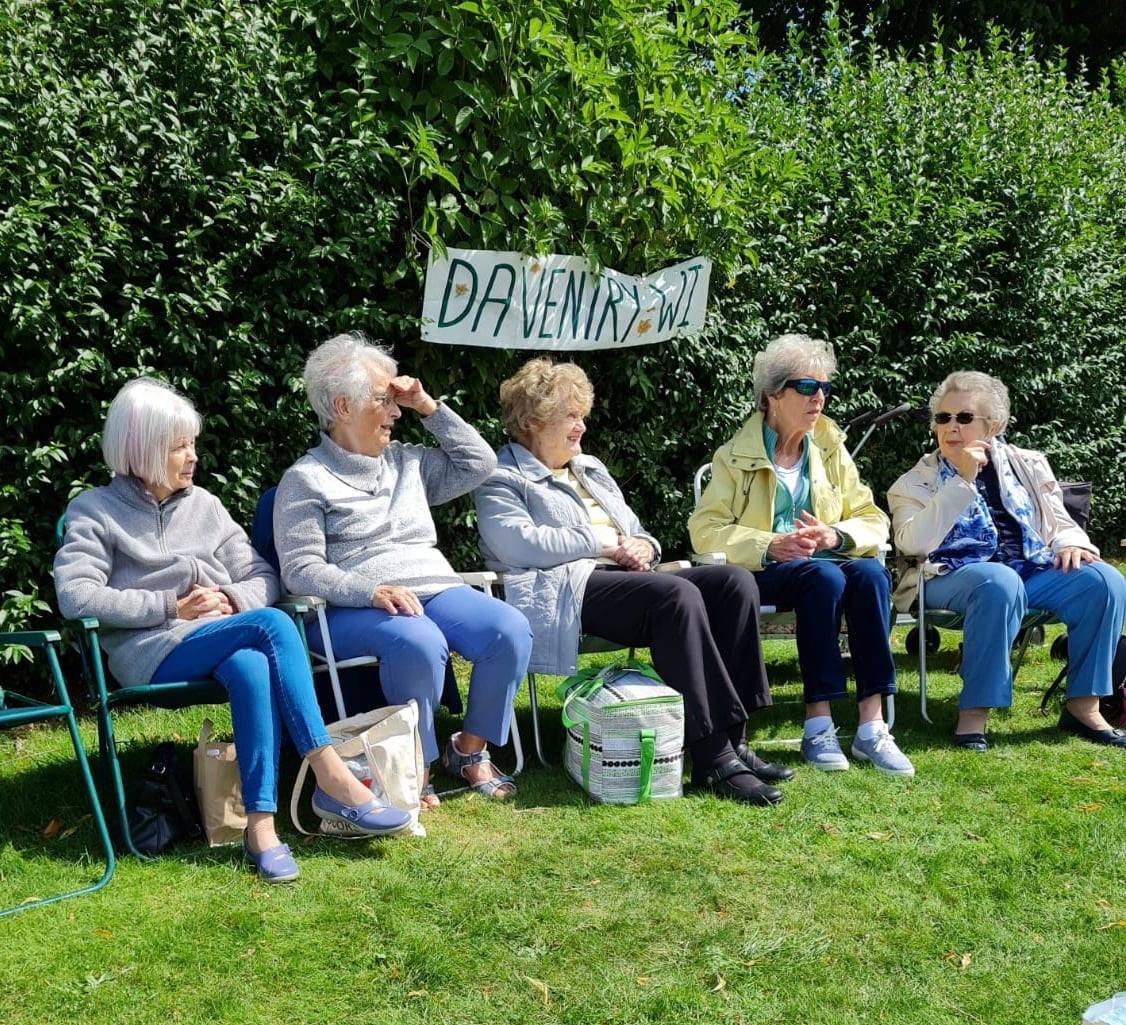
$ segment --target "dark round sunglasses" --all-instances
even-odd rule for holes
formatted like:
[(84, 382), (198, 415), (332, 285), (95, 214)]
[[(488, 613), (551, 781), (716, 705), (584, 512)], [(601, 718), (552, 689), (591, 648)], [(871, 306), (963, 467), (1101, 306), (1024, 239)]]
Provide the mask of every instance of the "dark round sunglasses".
[(801, 395), (807, 397), (812, 397), (819, 389), (823, 392), (825, 399), (829, 398), (832, 392), (832, 384), (827, 381), (821, 381), (814, 378), (798, 378), (785, 381), (784, 388), (791, 388)]
[(959, 425), (968, 426), (975, 420), (979, 420), (988, 421), (988, 417), (977, 415), (967, 411), (960, 411), (955, 414), (943, 411), (935, 413), (932, 418), (934, 424), (939, 425), (948, 425), (952, 420), (956, 421)]

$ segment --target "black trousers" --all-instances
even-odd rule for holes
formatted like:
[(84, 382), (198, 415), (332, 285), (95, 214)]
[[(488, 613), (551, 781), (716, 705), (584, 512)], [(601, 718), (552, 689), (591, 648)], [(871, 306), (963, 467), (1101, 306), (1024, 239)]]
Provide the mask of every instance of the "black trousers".
[(737, 566), (707, 566), (669, 572), (635, 572), (599, 567), (592, 572), (583, 595), (581, 621), (583, 631), (621, 644), (649, 648), (654, 667), (665, 683), (683, 695), (685, 712), (685, 740), (687, 745), (717, 733), (741, 731), (748, 712), (772, 703), (758, 635), (759, 592), (752, 573)]

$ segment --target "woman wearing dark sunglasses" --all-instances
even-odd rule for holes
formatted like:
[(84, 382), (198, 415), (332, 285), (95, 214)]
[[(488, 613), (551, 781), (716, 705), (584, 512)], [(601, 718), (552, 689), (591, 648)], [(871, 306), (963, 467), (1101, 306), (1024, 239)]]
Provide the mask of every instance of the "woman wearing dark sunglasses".
[(915, 769), (896, 745), (882, 717), (882, 697), (896, 693), (895, 671), (889, 643), (890, 577), (876, 556), (888, 537), (888, 518), (878, 507), (845, 448), (843, 432), (823, 414), (836, 364), (831, 345), (797, 333), (775, 338), (755, 359), (753, 375), (757, 411), (714, 457), (710, 482), (688, 524), (696, 551), (723, 551), (729, 561), (754, 570), (762, 602), (794, 609), (797, 626), (797, 642), (806, 706), (802, 758), (820, 770), (844, 770), (850, 767), (836, 737), (830, 702), (846, 697), (845, 670), (837, 639), (843, 615), (847, 622), (857, 685), (860, 725), (851, 749), (854, 757), (889, 775), (912, 776)]
[[(1099, 712), (1099, 697), (1111, 693), (1111, 666), (1126, 612), (1126, 579), (1100, 560), (1098, 550), (1065, 510), (1059, 485), (1044, 455), (1006, 443), (1002, 436), (1009, 419), (1009, 396), (1004, 383), (982, 372), (957, 372), (946, 377), (929, 401), (939, 451), (927, 455), (896, 481), (888, 494), (897, 547), (902, 554), (922, 558), (926, 607), (951, 609), (965, 615), (960, 709), (954, 735), (955, 746), (983, 752), (988, 748), (985, 729), (990, 709), (1011, 705), (1013, 681), (1008, 653), (1027, 608), (1049, 609), (1068, 625), (1068, 700), (1059, 727), (1095, 743), (1126, 747), (1126, 732), (1113, 729)], [(905, 610), (916, 600), (919, 568), (911, 567), (896, 592), (896, 603)]]

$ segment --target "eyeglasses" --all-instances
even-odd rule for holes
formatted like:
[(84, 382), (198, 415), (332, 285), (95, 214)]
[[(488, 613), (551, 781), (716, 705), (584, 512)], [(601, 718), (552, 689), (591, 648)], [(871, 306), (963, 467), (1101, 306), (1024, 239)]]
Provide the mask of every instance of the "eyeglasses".
[(384, 407), (388, 407), (397, 403), (397, 400), (389, 393), (370, 395), (370, 400), (373, 405), (380, 405)]
[(794, 389), (800, 396), (811, 397), (821, 390), (826, 400), (831, 396), (832, 386), (829, 381), (822, 381), (812, 378), (787, 379), (783, 387)]
[(935, 425), (948, 425), (952, 420), (956, 421), (959, 425), (968, 426), (976, 420), (988, 421), (990, 418), (972, 413), (968, 411), (960, 411), (955, 414), (943, 411), (933, 414), (932, 421)]

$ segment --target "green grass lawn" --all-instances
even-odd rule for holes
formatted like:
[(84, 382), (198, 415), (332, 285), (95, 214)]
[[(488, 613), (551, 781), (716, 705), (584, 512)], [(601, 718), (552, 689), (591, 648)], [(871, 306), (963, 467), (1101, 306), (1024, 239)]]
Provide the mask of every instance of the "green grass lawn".
[[(946, 635), (930, 679), (932, 727), (918, 717), (917, 673), (901, 654), (897, 738), (918, 769), (913, 781), (884, 778), (865, 766), (825, 775), (799, 765), (794, 747), (772, 749), (798, 771), (780, 807), (758, 810), (699, 795), (633, 809), (592, 806), (558, 768), (526, 770), (514, 805), (495, 805), (475, 796), (454, 797), (425, 819), (430, 836), (423, 840), (301, 842), (289, 831), (303, 874), (295, 886), (269, 887), (252, 878), (234, 849), (181, 848), (151, 864), (125, 858), (107, 890), (0, 921), (0, 1021), (12, 1025), (47, 1022), (288, 1022), (835, 1023), (1078, 1023), (1085, 1007), (1126, 985), (1126, 755), (1063, 737), (1037, 710), (1039, 694), (1057, 670), (1045, 647), (1033, 648), (1019, 678), (1012, 714), (995, 715), (987, 756), (948, 747), (956, 704), (955, 635)], [(95, 874), (93, 834), (84, 813), (64, 731), (34, 728), (0, 734), (0, 906), (78, 885)], [(800, 690), (792, 644), (772, 640), (767, 650), (779, 705), (755, 722), (755, 740), (798, 736)], [(128, 766), (136, 772), (155, 740), (178, 735), (189, 747), (203, 714), (196, 709), (180, 713), (145, 711), (122, 717)], [(548, 749), (557, 761), (561, 735), (553, 699), (546, 711)], [(854, 712), (841, 708), (837, 722), (851, 734)], [(82, 724), (89, 751), (97, 748), (91, 721)], [(52, 838), (43, 836), (53, 818), (63, 825)]]

